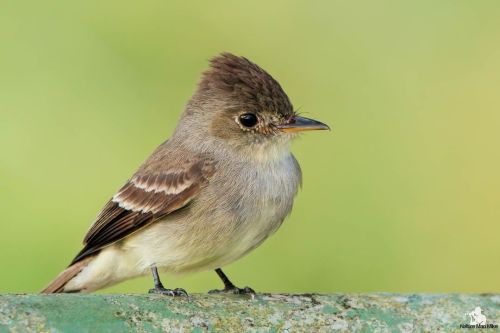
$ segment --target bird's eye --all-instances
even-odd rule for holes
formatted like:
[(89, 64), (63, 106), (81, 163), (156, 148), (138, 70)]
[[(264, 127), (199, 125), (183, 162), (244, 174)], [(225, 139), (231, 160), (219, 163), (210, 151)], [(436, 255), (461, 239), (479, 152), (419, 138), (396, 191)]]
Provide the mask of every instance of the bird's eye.
[(256, 125), (258, 121), (258, 119), (256, 115), (251, 113), (248, 113), (240, 115), (239, 119), (241, 124), (244, 126), (249, 128), (252, 127)]

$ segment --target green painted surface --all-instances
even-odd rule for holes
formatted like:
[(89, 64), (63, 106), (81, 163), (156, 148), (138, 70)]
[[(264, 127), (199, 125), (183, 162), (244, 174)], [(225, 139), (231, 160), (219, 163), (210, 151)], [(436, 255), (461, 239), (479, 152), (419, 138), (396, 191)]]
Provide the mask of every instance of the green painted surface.
[[(0, 295), (0, 332), (280, 332), (465, 332), (459, 325), (469, 323), (468, 313), (480, 306), (488, 324), (500, 325), (500, 294), (403, 295), (389, 294), (334, 294), (330, 295), (310, 294), (293, 295), (287, 294), (260, 294), (253, 299), (247, 297), (194, 294), (187, 298), (172, 298), (159, 295)], [(499, 328), (481, 329), (481, 332), (500, 332)]]

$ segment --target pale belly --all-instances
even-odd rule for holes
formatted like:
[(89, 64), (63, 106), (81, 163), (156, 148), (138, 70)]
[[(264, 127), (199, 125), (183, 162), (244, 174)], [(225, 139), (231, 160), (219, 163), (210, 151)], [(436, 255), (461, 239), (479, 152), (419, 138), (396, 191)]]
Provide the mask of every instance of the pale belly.
[(217, 225), (206, 220), (190, 221), (194, 224), (205, 225), (205, 228), (199, 228), (172, 221), (166, 221), (157, 223), (126, 241), (120, 249), (138, 263), (140, 271), (148, 270), (151, 265), (155, 265), (162, 271), (174, 274), (181, 274), (196, 271), (213, 269), (224, 266), (246, 254), (257, 246), (278, 229), (286, 215), (274, 207), (267, 207), (264, 211), (249, 217), (245, 221), (238, 224), (235, 220), (221, 219), (217, 220)]
[[(300, 183), (300, 172), (294, 158), (290, 154), (290, 160), (285, 160), (279, 165), (270, 166), (270, 173), (265, 170), (244, 169), (236, 175), (220, 175), (219, 179), (214, 180), (188, 209), (168, 216), (139, 231), (120, 242), (102, 250), (96, 258), (68, 286), (86, 286), (86, 290), (98, 289), (132, 277), (147, 274), (153, 264), (160, 270), (172, 274), (181, 274), (196, 271), (214, 269), (228, 264), (251, 251), (277, 230), (292, 208), (293, 200)], [(241, 177), (241, 179), (252, 179), (251, 185), (234, 186), (226, 181), (227, 177)]]

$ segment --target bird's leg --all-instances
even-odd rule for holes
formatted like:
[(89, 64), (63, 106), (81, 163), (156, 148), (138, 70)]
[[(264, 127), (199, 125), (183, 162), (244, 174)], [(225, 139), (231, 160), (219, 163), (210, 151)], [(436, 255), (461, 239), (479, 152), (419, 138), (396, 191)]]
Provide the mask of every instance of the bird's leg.
[(155, 265), (152, 265), (151, 268), (153, 276), (154, 286), (154, 288), (149, 290), (149, 293), (153, 293), (166, 295), (171, 296), (188, 296), (187, 292), (183, 289), (182, 288), (170, 289), (166, 289), (161, 282), (157, 269)]
[(218, 275), (224, 284), (224, 289), (220, 290), (212, 290), (208, 292), (212, 294), (218, 293), (222, 293), (243, 294), (248, 294), (255, 295), (255, 291), (251, 288), (250, 287), (240, 288), (236, 287), (229, 279), (219, 267), (215, 271)]

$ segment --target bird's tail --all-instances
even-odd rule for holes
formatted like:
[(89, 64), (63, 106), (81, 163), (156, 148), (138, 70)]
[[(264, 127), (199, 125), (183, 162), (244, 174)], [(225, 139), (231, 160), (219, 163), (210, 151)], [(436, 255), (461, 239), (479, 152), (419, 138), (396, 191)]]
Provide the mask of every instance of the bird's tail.
[(64, 288), (66, 284), (83, 270), (87, 265), (92, 258), (93, 257), (87, 257), (85, 259), (75, 263), (70, 266), (63, 271), (46, 287), (40, 293), (49, 294), (53, 293), (76, 292), (80, 292), (80, 290), (75, 290), (65, 291)]

